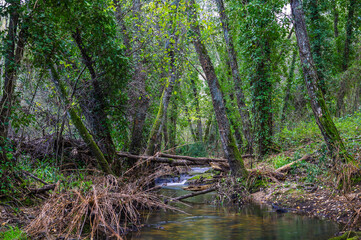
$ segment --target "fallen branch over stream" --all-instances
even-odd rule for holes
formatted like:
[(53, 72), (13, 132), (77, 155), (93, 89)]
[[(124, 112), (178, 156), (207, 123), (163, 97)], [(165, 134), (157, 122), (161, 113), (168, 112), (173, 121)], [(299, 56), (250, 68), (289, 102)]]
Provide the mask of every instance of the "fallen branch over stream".
[(214, 187), (201, 191), (194, 192), (189, 194), (185, 195), (170, 199), (171, 200), (166, 200), (165, 203), (167, 203), (169, 201), (178, 201), (186, 199), (192, 197), (204, 194), (215, 191), (217, 188), (215, 187)]

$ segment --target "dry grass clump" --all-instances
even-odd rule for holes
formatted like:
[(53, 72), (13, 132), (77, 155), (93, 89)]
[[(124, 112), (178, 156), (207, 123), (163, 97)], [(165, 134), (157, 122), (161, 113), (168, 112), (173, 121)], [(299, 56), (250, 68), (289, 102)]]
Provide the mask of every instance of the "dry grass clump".
[(28, 235), (34, 238), (42, 238), (51, 239), (51, 237), (61, 237), (67, 239), (70, 237), (80, 238), (85, 236), (91, 239), (102, 239), (106, 236), (115, 239), (122, 239), (122, 235), (126, 232), (127, 226), (132, 225), (139, 226), (140, 213), (139, 209), (147, 209), (162, 208), (176, 210), (161, 201), (156, 194), (151, 191), (146, 189), (145, 185), (150, 182), (149, 176), (141, 178), (137, 181), (129, 183), (123, 183), (114, 176), (109, 175), (105, 177), (98, 177), (93, 179), (93, 185), (86, 191), (79, 189), (73, 189), (57, 193), (58, 186), (48, 201), (44, 204), (40, 213), (25, 229)]

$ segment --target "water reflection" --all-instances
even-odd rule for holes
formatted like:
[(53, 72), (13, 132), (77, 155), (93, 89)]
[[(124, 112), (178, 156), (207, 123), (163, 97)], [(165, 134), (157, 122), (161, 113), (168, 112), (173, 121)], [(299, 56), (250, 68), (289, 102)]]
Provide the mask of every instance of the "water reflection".
[[(310, 218), (287, 213), (283, 214), (275, 213), (269, 207), (254, 205), (244, 206), (240, 208), (221, 207), (217, 207), (208, 203), (212, 196), (210, 194), (194, 197), (188, 201), (189, 206), (181, 205), (177, 204), (186, 214), (175, 212), (161, 211), (151, 214), (147, 221), (148, 227), (142, 229), (140, 233), (135, 233), (127, 238), (132, 240), (141, 239), (153, 240), (173, 239), (192, 240), (197, 239), (212, 240), (235, 239), (272, 240), (277, 239), (281, 240), (312, 239), (328, 239), (339, 229), (335, 223)], [(163, 195), (174, 196), (181, 195), (188, 192), (182, 190), (164, 189)]]

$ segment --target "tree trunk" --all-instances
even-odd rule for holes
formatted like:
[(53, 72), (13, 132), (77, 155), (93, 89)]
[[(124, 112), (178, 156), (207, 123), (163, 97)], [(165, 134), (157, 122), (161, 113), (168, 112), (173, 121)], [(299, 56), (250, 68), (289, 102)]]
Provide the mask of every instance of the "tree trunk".
[(353, 107), (353, 111), (355, 112), (359, 110), (360, 101), (361, 89), (361, 83), (359, 82), (357, 82), (356, 85), (354, 97)]
[(236, 53), (234, 48), (232, 36), (229, 33), (228, 18), (226, 14), (224, 5), (223, 0), (216, 0), (217, 5), (223, 30), (225, 42), (226, 42), (229, 60), (231, 71), (235, 86), (237, 101), (239, 112), (241, 116), (243, 131), (243, 133), (247, 141), (248, 148), (247, 152), (252, 153), (252, 142), (253, 142), (251, 130), (251, 126), (249, 114), (248, 109), (245, 103), (245, 97), (242, 88), (242, 82), (239, 71)]
[(16, 84), (17, 76), (17, 69), (18, 65), (22, 59), (23, 55), (23, 51), (25, 46), (25, 33), (26, 29), (24, 27), (20, 32), (17, 37), (17, 30), (19, 22), (19, 15), (18, 11), (20, 8), (20, 1), (10, 1), (10, 5), (9, 9), (12, 9), (10, 16), (8, 29), (7, 34), (4, 40), (4, 59), (5, 63), (4, 70), (4, 85), (2, 90), (3, 92), (0, 102), (0, 166), (8, 161), (6, 153), (6, 149), (9, 126), (10, 126), (11, 117), (12, 109), (14, 101), (14, 92)]
[[(174, 34), (176, 30), (175, 27), (171, 33), (170, 31), (171, 40), (167, 40), (166, 49), (170, 63), (170, 76), (164, 88), (157, 116), (153, 124), (150, 134), (145, 154), (151, 156), (149, 155), (154, 155), (156, 147), (160, 145), (160, 142), (157, 142), (164, 126), (165, 118), (167, 111), (169, 103), (176, 79), (176, 74), (175, 53), (176, 47), (178, 39), (178, 34)], [(178, 6), (178, 2), (176, 2), (176, 9)]]
[(295, 29), (299, 51), (300, 58), (302, 65), (304, 78), (310, 100), (310, 102), (315, 118), (317, 124), (320, 129), (329, 150), (333, 157), (339, 156), (342, 161), (348, 162), (353, 160), (347, 152), (337, 129), (331, 117), (322, 94), (322, 92), (318, 87), (317, 83), (318, 79), (317, 71), (314, 64), (311, 52), (310, 44), (307, 32), (302, 6), (299, 0), (291, 0), (291, 5), (292, 13), (295, 24)]
[[(191, 76), (190, 80), (194, 98), (196, 107), (197, 126), (197, 131), (196, 133), (198, 141), (203, 141), (203, 132), (201, 119), (199, 103), (199, 99), (197, 90), (195, 82), (193, 78)], [(197, 76), (198, 78), (198, 75)]]
[(206, 127), (203, 140), (204, 143), (207, 143), (209, 138), (211, 127), (213, 120), (213, 116), (211, 116), (206, 122)]
[(50, 73), (52, 77), (52, 80), (56, 86), (60, 95), (64, 102), (66, 106), (66, 108), (71, 120), (82, 138), (91, 150), (94, 155), (96, 159), (98, 164), (101, 168), (106, 174), (112, 174), (109, 164), (98, 145), (94, 140), (92, 136), (87, 129), (81, 119), (78, 115), (74, 106), (69, 100), (64, 83), (61, 81), (57, 72), (53, 65), (50, 65)]
[(231, 132), (230, 127), (229, 121), (227, 117), (222, 95), (219, 84), (213, 65), (209, 56), (206, 48), (202, 42), (200, 29), (195, 8), (195, 1), (191, 0), (191, 10), (190, 14), (191, 20), (191, 29), (194, 34), (193, 42), (197, 53), (199, 58), (200, 63), (204, 72), (206, 76), (212, 99), (213, 106), (218, 124), (219, 132), (225, 156), (229, 163), (232, 175), (237, 176), (241, 176), (246, 177), (248, 173), (244, 165), (244, 163), (240, 153), (239, 153), (234, 137)]
[(177, 95), (174, 95), (171, 104), (172, 102), (171, 107), (169, 113), (169, 131), (168, 129), (169, 142), (168, 149), (174, 149), (173, 151), (175, 150), (176, 144), (177, 128), (178, 109), (178, 99)]
[[(350, 56), (350, 46), (352, 42), (354, 23), (354, 13), (357, 1), (358, 0), (349, 0), (348, 14), (346, 26), (346, 38), (344, 48), (343, 61), (342, 66), (342, 70), (345, 71), (347, 70), (349, 66)], [(340, 117), (344, 112), (345, 114), (345, 108), (344, 99), (347, 91), (346, 80), (342, 80), (340, 84), (340, 87), (337, 96), (337, 107), (336, 116)]]
[(306, 0), (304, 6), (305, 4), (305, 11), (307, 7), (306, 13), (308, 13), (306, 17), (309, 19), (309, 31), (311, 47), (312, 54), (317, 71), (318, 75), (318, 85), (322, 92), (325, 99), (327, 95), (327, 89), (328, 87), (325, 80), (325, 67), (322, 48), (324, 44), (324, 37), (323, 32), (326, 30), (321, 27), (321, 21), (322, 21), (320, 13), (319, 5), (318, 1), (314, 0)]
[(334, 17), (333, 21), (334, 35), (335, 38), (338, 38), (339, 34), (338, 26), (339, 18), (339, 13), (337, 7), (337, 1), (335, 0), (333, 0), (333, 13)]
[[(146, 90), (146, 86), (147, 74), (144, 70), (145, 66), (137, 51), (133, 51), (133, 59), (135, 63), (134, 72), (132, 79), (131, 85), (136, 87), (136, 93), (134, 92), (134, 88), (130, 88), (133, 94), (130, 100), (130, 104), (134, 103), (134, 106), (131, 107), (134, 112), (132, 119), (133, 120), (131, 134), (131, 138), (130, 142), (129, 151), (134, 154), (140, 154), (143, 144), (144, 140), (143, 134), (143, 130), (145, 123), (149, 106), (149, 99), (148, 94)], [(121, 16), (120, 2), (116, 1), (117, 9), (117, 17), (119, 24), (120, 24), (124, 34), (124, 40), (128, 55), (132, 53), (132, 49), (139, 49), (141, 44), (139, 40), (140, 31), (139, 26), (141, 20), (140, 19), (141, 5), (140, 0), (133, 0), (133, 12), (132, 10), (134, 21), (133, 27), (134, 31), (134, 35), (130, 37), (129, 30), (128, 32)], [(135, 163), (134, 160), (131, 165)]]
[[(294, 77), (295, 67), (296, 58), (297, 54), (295, 49), (293, 52), (292, 59), (292, 61), (290, 67), (289, 75), (287, 79), (286, 90), (286, 94), (284, 100), (284, 105), (282, 110), (281, 125), (283, 125), (285, 121), (286, 117), (286, 113), (288, 109), (289, 105), (290, 98), (291, 94), (291, 88)], [(282, 127), (281, 128), (282, 130)]]
[(272, 96), (273, 88), (267, 63), (269, 60), (271, 52), (270, 51), (268, 38), (263, 40), (259, 40), (255, 45), (263, 51), (258, 51), (258, 59), (253, 73), (251, 77), (251, 83), (253, 107), (252, 111), (253, 111), (254, 124), (255, 144), (258, 159), (263, 159), (265, 155), (269, 153), (272, 142), (273, 125), (272, 104)]
[(93, 89), (90, 95), (95, 105), (91, 107), (91, 111), (86, 115), (92, 130), (93, 135), (102, 152), (104, 152), (106, 157), (110, 163), (113, 161), (116, 152), (114, 143), (110, 134), (109, 126), (107, 121), (107, 117), (106, 110), (107, 108), (105, 100), (104, 91), (101, 86), (100, 77), (96, 72), (93, 65), (93, 61), (88, 52), (82, 41), (81, 33), (78, 29), (73, 33), (73, 37), (81, 53), (83, 61), (89, 72), (91, 76)]

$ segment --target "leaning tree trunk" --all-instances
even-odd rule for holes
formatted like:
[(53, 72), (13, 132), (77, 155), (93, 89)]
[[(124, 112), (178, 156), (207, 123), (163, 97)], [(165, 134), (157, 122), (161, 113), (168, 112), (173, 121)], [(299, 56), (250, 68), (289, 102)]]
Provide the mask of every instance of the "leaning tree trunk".
[(236, 53), (234, 48), (232, 36), (229, 33), (228, 18), (226, 14), (224, 5), (223, 0), (216, 0), (217, 5), (223, 30), (225, 42), (226, 42), (230, 66), (235, 86), (237, 101), (239, 112), (241, 116), (243, 131), (243, 133), (247, 141), (247, 152), (252, 152), (252, 144), (253, 140), (252, 138), (250, 118), (249, 114), (248, 109), (245, 103), (245, 97), (243, 91), (241, 87), (242, 86), (242, 82), (239, 71)]
[(191, 29), (194, 34), (193, 42), (197, 53), (199, 58), (200, 63), (205, 74), (210, 91), (213, 105), (219, 130), (219, 132), (225, 156), (229, 163), (232, 175), (237, 176), (241, 176), (245, 177), (249, 174), (246, 169), (241, 155), (236, 145), (235, 139), (231, 132), (230, 127), (229, 121), (227, 117), (225, 106), (220, 88), (219, 82), (216, 75), (214, 67), (208, 54), (207, 50), (202, 41), (200, 29), (197, 17), (197, 13), (195, 9), (195, 0), (190, 0), (191, 8), (190, 15), (192, 23), (191, 24)]
[[(358, 0), (351, 0), (349, 1), (348, 14), (346, 26), (346, 38), (344, 48), (343, 61), (342, 66), (342, 70), (345, 71), (347, 70), (349, 66), (350, 56), (350, 48), (352, 41), (353, 32), (354, 24), (354, 13), (357, 1)], [(345, 108), (344, 99), (347, 91), (346, 80), (341, 80), (340, 87), (337, 96), (337, 105), (336, 114), (339, 118), (344, 112), (345, 114)]]
[(314, 64), (311, 52), (310, 44), (306, 28), (303, 10), (301, 5), (300, 0), (291, 0), (291, 5), (292, 13), (295, 24), (295, 30), (299, 49), (299, 53), (303, 71), (304, 78), (310, 100), (311, 107), (313, 111), (317, 125), (320, 129), (329, 150), (334, 158), (335, 157), (339, 156), (342, 161), (348, 162), (353, 160), (346, 150), (342, 140), (329, 112), (324, 100), (322, 92), (317, 85), (318, 79), (317, 71)]
[(104, 89), (102, 89), (100, 79), (99, 81), (100, 76), (96, 73), (93, 61), (88, 52), (82, 41), (81, 33), (78, 28), (73, 34), (73, 37), (81, 53), (82, 59), (90, 74), (92, 81), (93, 90), (90, 94), (94, 104), (90, 112), (86, 115), (88, 119), (94, 136), (97, 143), (102, 151), (105, 155), (109, 162), (113, 161), (116, 152), (114, 143), (110, 133), (109, 125), (107, 121), (106, 108), (106, 101), (104, 93)]
[(91, 150), (95, 157), (99, 166), (101, 167), (104, 172), (108, 174), (112, 174), (112, 172), (107, 161), (98, 145), (94, 140), (92, 136), (87, 129), (78, 114), (72, 102), (70, 102), (67, 94), (65, 85), (60, 79), (58, 73), (53, 65), (50, 64), (49, 66), (52, 79), (58, 91), (66, 106), (66, 108), (71, 120), (82, 138)]

